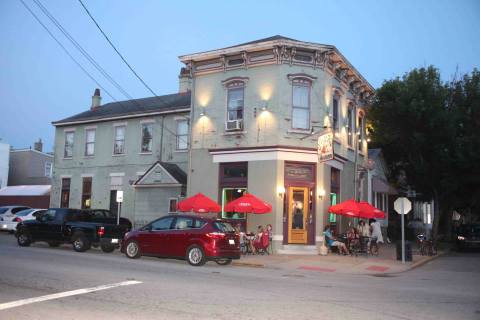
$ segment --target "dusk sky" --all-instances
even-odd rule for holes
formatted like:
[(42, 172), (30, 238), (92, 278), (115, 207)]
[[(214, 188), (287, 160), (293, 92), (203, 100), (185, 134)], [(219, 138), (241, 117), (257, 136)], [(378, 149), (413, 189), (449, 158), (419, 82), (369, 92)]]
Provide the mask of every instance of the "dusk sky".
[[(120, 51), (157, 95), (177, 92), (179, 71), (182, 65), (178, 60), (179, 55), (220, 48), (279, 34), (288, 37), (304, 41), (335, 45), (368, 81), (376, 88), (385, 80), (400, 76), (414, 68), (432, 64), (440, 69), (444, 80), (452, 79), (458, 66), (460, 75), (480, 66), (480, 0), (439, 1), (246, 1), (104, 1), (82, 0), (100, 25)], [(20, 0), (1, 0), (0, 5), (0, 120), (0, 140), (18, 148), (29, 147), (39, 138), (45, 141), (45, 151), (52, 151), (54, 132), (51, 122), (86, 110), (90, 107), (91, 97), (97, 85), (82, 72), (24, 7)], [(39, 0), (84, 49), (134, 98), (152, 96), (132, 74), (105, 40), (77, 0)], [(118, 100), (128, 99), (90, 65), (39, 9), (33, 0), (23, 0), (29, 6), (81, 64)], [(112, 101), (103, 91), (103, 104)]]

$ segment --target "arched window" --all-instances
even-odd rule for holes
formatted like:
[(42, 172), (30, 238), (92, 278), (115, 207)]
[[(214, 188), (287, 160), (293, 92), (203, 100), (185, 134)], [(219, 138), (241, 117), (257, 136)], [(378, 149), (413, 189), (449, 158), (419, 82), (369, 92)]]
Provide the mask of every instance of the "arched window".
[(357, 146), (358, 144), (358, 150), (361, 151), (365, 136), (365, 117), (363, 112), (361, 110), (358, 114), (358, 141)]
[(348, 138), (347, 136), (348, 146), (352, 147), (353, 146), (353, 142), (354, 134), (353, 135), (354, 129), (354, 107), (352, 103), (350, 103), (348, 107), (347, 116), (347, 132)]
[(231, 78), (221, 81), (226, 89), (227, 103), (226, 109), (227, 107), (226, 117), (227, 122), (230, 121), (242, 121), (244, 118), (244, 91), (248, 78), (240, 77)]
[(335, 90), (333, 97), (332, 120), (332, 127), (335, 132), (339, 132), (339, 124), (340, 104), (340, 95), (337, 90), (336, 92)]

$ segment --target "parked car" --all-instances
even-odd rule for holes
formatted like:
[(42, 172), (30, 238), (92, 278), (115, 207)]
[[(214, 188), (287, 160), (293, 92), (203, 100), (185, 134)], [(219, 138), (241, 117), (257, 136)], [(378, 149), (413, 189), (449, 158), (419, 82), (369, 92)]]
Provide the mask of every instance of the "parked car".
[(2, 230), (6, 230), (11, 232), (15, 231), (18, 223), (23, 221), (30, 220), (35, 220), (37, 215), (46, 212), (46, 209), (35, 209), (29, 208), (31, 209), (27, 209), (20, 211), (13, 215), (11, 215), (7, 217), (3, 217), (1, 223)]
[(10, 228), (11, 224), (9, 222), (14, 218), (16, 213), (29, 208), (28, 206), (4, 206), (0, 207), (0, 230), (5, 231), (12, 231)]
[(480, 224), (466, 224), (460, 226), (458, 230), (457, 235), (456, 244), (458, 249), (461, 250), (469, 248), (480, 248)]
[(196, 266), (200, 266), (204, 264), (209, 260), (215, 261), (221, 265), (227, 265), (231, 263), (233, 259), (240, 259), (240, 242), (239, 235), (230, 224), (222, 220), (195, 216), (183, 215), (170, 215), (158, 219), (151, 222), (138, 230), (132, 231), (126, 234), (122, 243), (121, 250), (128, 258), (138, 258), (142, 255), (181, 259), (187, 260), (189, 264)]
[(118, 226), (116, 220), (104, 218), (100, 222), (96, 216), (89, 211), (63, 208), (51, 208), (44, 213), (37, 216), (35, 220), (22, 221), (18, 224), (16, 233), (17, 241), (20, 246), (28, 246), (33, 242), (42, 241), (46, 242), (52, 247), (56, 247), (63, 243), (71, 243), (75, 251), (82, 252), (89, 250), (91, 246), (100, 246), (103, 252), (112, 252), (120, 243), (125, 233), (130, 230), (131, 222), (126, 219), (122, 220)]

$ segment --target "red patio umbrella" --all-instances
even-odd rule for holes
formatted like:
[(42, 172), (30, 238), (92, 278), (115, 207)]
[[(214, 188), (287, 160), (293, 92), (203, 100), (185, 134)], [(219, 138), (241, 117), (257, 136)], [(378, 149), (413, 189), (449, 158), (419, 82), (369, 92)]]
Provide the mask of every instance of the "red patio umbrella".
[(336, 205), (331, 206), (328, 208), (328, 212), (333, 213), (339, 215), (343, 215), (349, 217), (359, 217), (360, 211), (361, 211), (358, 202), (352, 199), (350, 199), (342, 202)]
[(369, 203), (364, 201), (360, 201), (359, 204), (361, 210), (360, 213), (362, 218), (369, 218), (367, 219), (373, 218), (384, 219), (385, 217), (385, 213), (381, 210), (375, 207)]
[(198, 213), (203, 213), (212, 212), (217, 213), (222, 211), (220, 205), (210, 198), (206, 196), (201, 193), (197, 193), (197, 194), (181, 201), (177, 204), (177, 210), (184, 212), (190, 212), (192, 211)]
[(228, 203), (224, 208), (226, 212), (249, 213), (261, 214), (268, 213), (272, 211), (272, 206), (268, 203), (251, 194), (246, 194), (241, 197)]

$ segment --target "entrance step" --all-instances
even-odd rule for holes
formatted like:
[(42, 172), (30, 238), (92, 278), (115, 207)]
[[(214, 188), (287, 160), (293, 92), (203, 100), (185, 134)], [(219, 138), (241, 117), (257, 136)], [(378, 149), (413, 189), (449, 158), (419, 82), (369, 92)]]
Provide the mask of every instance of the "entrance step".
[(277, 254), (302, 255), (318, 255), (318, 250), (316, 245), (283, 245), (277, 250)]

